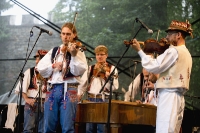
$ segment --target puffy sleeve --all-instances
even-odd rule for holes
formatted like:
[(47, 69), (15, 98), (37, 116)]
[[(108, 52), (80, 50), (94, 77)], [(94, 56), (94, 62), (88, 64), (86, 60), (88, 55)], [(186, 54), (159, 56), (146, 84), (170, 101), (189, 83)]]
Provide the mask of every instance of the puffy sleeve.
[(83, 75), (87, 68), (87, 63), (86, 58), (84, 52), (78, 51), (77, 55), (75, 57), (71, 57), (70, 66), (70, 72), (74, 75), (76, 76)]
[[(27, 93), (28, 88), (30, 84), (30, 80), (31, 76), (30, 73), (30, 69), (27, 69), (24, 73), (24, 75), (22, 87), (23, 91), (21, 92), (26, 93)], [(15, 92), (18, 93), (20, 92), (21, 86), (21, 82), (19, 81), (15, 89)]]
[(145, 54), (142, 50), (138, 51), (138, 53), (142, 60), (142, 66), (148, 71), (152, 73), (158, 74), (163, 72), (170, 68), (175, 63), (178, 58), (178, 51), (174, 48), (171, 48), (167, 49), (164, 53), (160, 55), (155, 59)]
[(53, 71), (51, 59), (52, 51), (54, 49), (51, 49), (39, 62), (36, 67), (37, 71), (39, 71), (39, 73), (43, 76), (41, 77), (48, 78), (51, 76), (51, 75)]
[(91, 67), (90, 65), (88, 69), (87, 67), (87, 69), (82, 76), (81, 79), (80, 85), (78, 87), (78, 93), (79, 95), (83, 95), (86, 91), (88, 86), (88, 76), (91, 69)]

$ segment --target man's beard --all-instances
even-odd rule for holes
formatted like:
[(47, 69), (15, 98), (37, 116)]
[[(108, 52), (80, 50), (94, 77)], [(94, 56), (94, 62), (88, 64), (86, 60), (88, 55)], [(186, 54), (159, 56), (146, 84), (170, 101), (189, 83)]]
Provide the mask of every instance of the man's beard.
[(169, 40), (168, 39), (169, 44), (174, 45), (172, 46), (177, 46), (177, 41), (171, 40), (173, 41)]

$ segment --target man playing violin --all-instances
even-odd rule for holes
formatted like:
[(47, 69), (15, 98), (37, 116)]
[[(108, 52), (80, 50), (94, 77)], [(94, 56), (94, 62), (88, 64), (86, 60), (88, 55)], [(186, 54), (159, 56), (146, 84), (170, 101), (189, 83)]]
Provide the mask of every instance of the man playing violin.
[(189, 86), (192, 64), (192, 59), (191, 55), (185, 45), (185, 39), (188, 35), (192, 36), (192, 31), (190, 23), (186, 19), (186, 22), (182, 22), (173, 20), (170, 25), (168, 29), (166, 30), (167, 34), (166, 39), (170, 45), (168, 49), (165, 50), (163, 54), (159, 55), (156, 59), (154, 59), (148, 56), (142, 51), (138, 42), (135, 38), (132, 41), (132, 45), (133, 49), (137, 51), (142, 60), (142, 66), (148, 71), (154, 73), (158, 73), (159, 77), (156, 83), (156, 89), (157, 87), (159, 97), (158, 98), (157, 110), (156, 127), (156, 133), (179, 133), (183, 117), (184, 110), (185, 104), (184, 97), (184, 93), (189, 90)]
[(78, 91), (77, 89), (80, 82), (80, 78), (87, 68), (87, 63), (86, 58), (84, 52), (79, 49), (76, 44), (77, 32), (75, 26), (71, 23), (66, 23), (62, 26), (60, 35), (62, 42), (60, 46), (52, 48), (44, 57), (38, 64), (37, 69), (44, 78), (49, 78), (48, 83), (48, 90), (46, 98), (44, 105), (45, 109), (44, 110), (45, 123), (44, 128), (44, 133), (51, 133), (56, 132), (57, 126), (59, 122), (63, 133), (75, 133), (74, 126), (74, 122), (76, 113), (76, 109), (78, 101)]
[[(106, 62), (106, 60), (108, 56), (108, 51), (107, 47), (103, 45), (100, 45), (95, 48), (96, 60), (97, 61), (95, 65), (89, 66), (88, 71), (86, 71), (82, 77), (82, 82), (79, 86), (79, 90), (80, 90), (79, 94), (82, 95), (86, 92), (87, 92), (88, 100), (94, 102), (101, 102), (108, 101), (109, 96), (109, 92), (111, 85), (109, 80), (103, 89), (103, 90), (100, 94), (101, 89), (105, 83), (110, 74), (114, 69), (115, 67), (112, 65)], [(97, 133), (105, 133), (105, 124), (98, 124), (96, 125), (92, 123), (87, 123), (86, 126), (86, 132), (89, 133), (94, 133), (95, 126), (97, 126)], [(115, 69), (113, 81), (112, 90), (114, 90), (118, 89), (119, 84), (118, 81), (118, 74), (117, 69)]]
[[(27, 69), (24, 73), (24, 75), (22, 87), (22, 96), (25, 102), (24, 111), (24, 118), (23, 129), (23, 133), (30, 133), (35, 132), (42, 133), (44, 132), (43, 128), (44, 122), (44, 109), (43, 105), (47, 90), (47, 80), (41, 76), (35, 68), (36, 67), (34, 67)], [(35, 56), (34, 55), (36, 65), (38, 64), (39, 60), (43, 58), (45, 54), (49, 51), (43, 50), (38, 50)], [(16, 85), (15, 91), (18, 95), (19, 94), (21, 86), (20, 82)], [(38, 107), (39, 109), (39, 116), (38, 113)], [(37, 128), (37, 129), (34, 128), (38, 127)]]
[[(126, 92), (125, 97), (125, 101), (132, 101), (136, 100), (136, 102), (146, 104), (150, 104), (157, 105), (157, 92), (155, 86), (156, 80), (157, 82), (158, 74), (151, 73), (149, 72), (144, 68), (142, 70), (142, 73), (138, 74), (134, 80), (133, 80), (129, 86), (128, 92)], [(153, 57), (156, 55), (162, 54), (161, 53), (163, 49), (163, 45), (162, 47), (155, 39), (149, 39), (144, 42), (143, 41), (143, 46), (142, 48), (145, 54), (149, 55), (149, 56)], [(140, 100), (138, 100), (137, 101), (136, 96), (139, 92), (140, 94)]]
[[(143, 68), (142, 71), (142, 73), (139, 73), (131, 83), (130, 83), (128, 91), (126, 92), (124, 101), (134, 101), (134, 100), (139, 103), (150, 104), (152, 104), (157, 105), (156, 101), (156, 96), (154, 90), (155, 92), (155, 85), (154, 85), (157, 79), (157, 75), (150, 73)], [(136, 96), (139, 92), (140, 94), (140, 100), (138, 100), (137, 101)]]

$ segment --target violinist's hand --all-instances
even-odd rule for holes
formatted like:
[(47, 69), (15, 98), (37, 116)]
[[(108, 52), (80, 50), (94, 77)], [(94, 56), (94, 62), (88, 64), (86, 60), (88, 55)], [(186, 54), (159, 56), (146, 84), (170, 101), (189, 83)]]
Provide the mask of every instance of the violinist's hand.
[(30, 98), (26, 98), (25, 101), (27, 103), (31, 106), (33, 107), (35, 102), (35, 99)]
[(142, 104), (141, 100), (137, 100), (134, 102), (141, 104)]
[(69, 43), (65, 44), (61, 47), (61, 51), (64, 53), (66, 53), (68, 49), (68, 45), (67, 47), (68, 44)]
[(154, 85), (151, 81), (147, 81), (149, 82), (145, 83), (146, 87), (147, 88), (154, 89)]
[(110, 74), (111, 73), (106, 71), (105, 73), (105, 77), (108, 78)]
[(55, 62), (57, 63), (53, 63), (52, 66), (53, 69), (62, 70), (63, 65), (62, 62)]
[(47, 86), (44, 86), (42, 90), (43, 93), (47, 92)]
[(136, 50), (138, 52), (140, 50), (141, 50), (140, 44), (138, 43), (137, 39), (133, 39), (132, 42), (131, 47), (132, 45), (132, 48)]
[(72, 57), (73, 55), (73, 57), (77, 55), (79, 49), (77, 47), (76, 49), (76, 44), (75, 43), (71, 43), (70, 45), (69, 43), (68, 50), (70, 53)]

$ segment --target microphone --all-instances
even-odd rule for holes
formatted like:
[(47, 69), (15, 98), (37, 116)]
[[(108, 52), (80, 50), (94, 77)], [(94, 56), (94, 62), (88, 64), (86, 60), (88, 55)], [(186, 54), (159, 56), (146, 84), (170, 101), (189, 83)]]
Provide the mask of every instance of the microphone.
[(41, 30), (41, 31), (46, 33), (50, 35), (51, 37), (52, 34), (53, 33), (49, 31), (40, 27), (36, 26), (33, 27), (35, 27)]
[(34, 36), (33, 35), (33, 31), (31, 29), (30, 33), (30, 37)]
[(149, 32), (147, 33), (153, 34), (153, 30), (149, 29), (142, 21), (137, 18), (136, 17), (136, 22), (138, 22), (139, 21), (144, 28)]
[(92, 62), (93, 60), (93, 58), (87, 57), (85, 58)]

